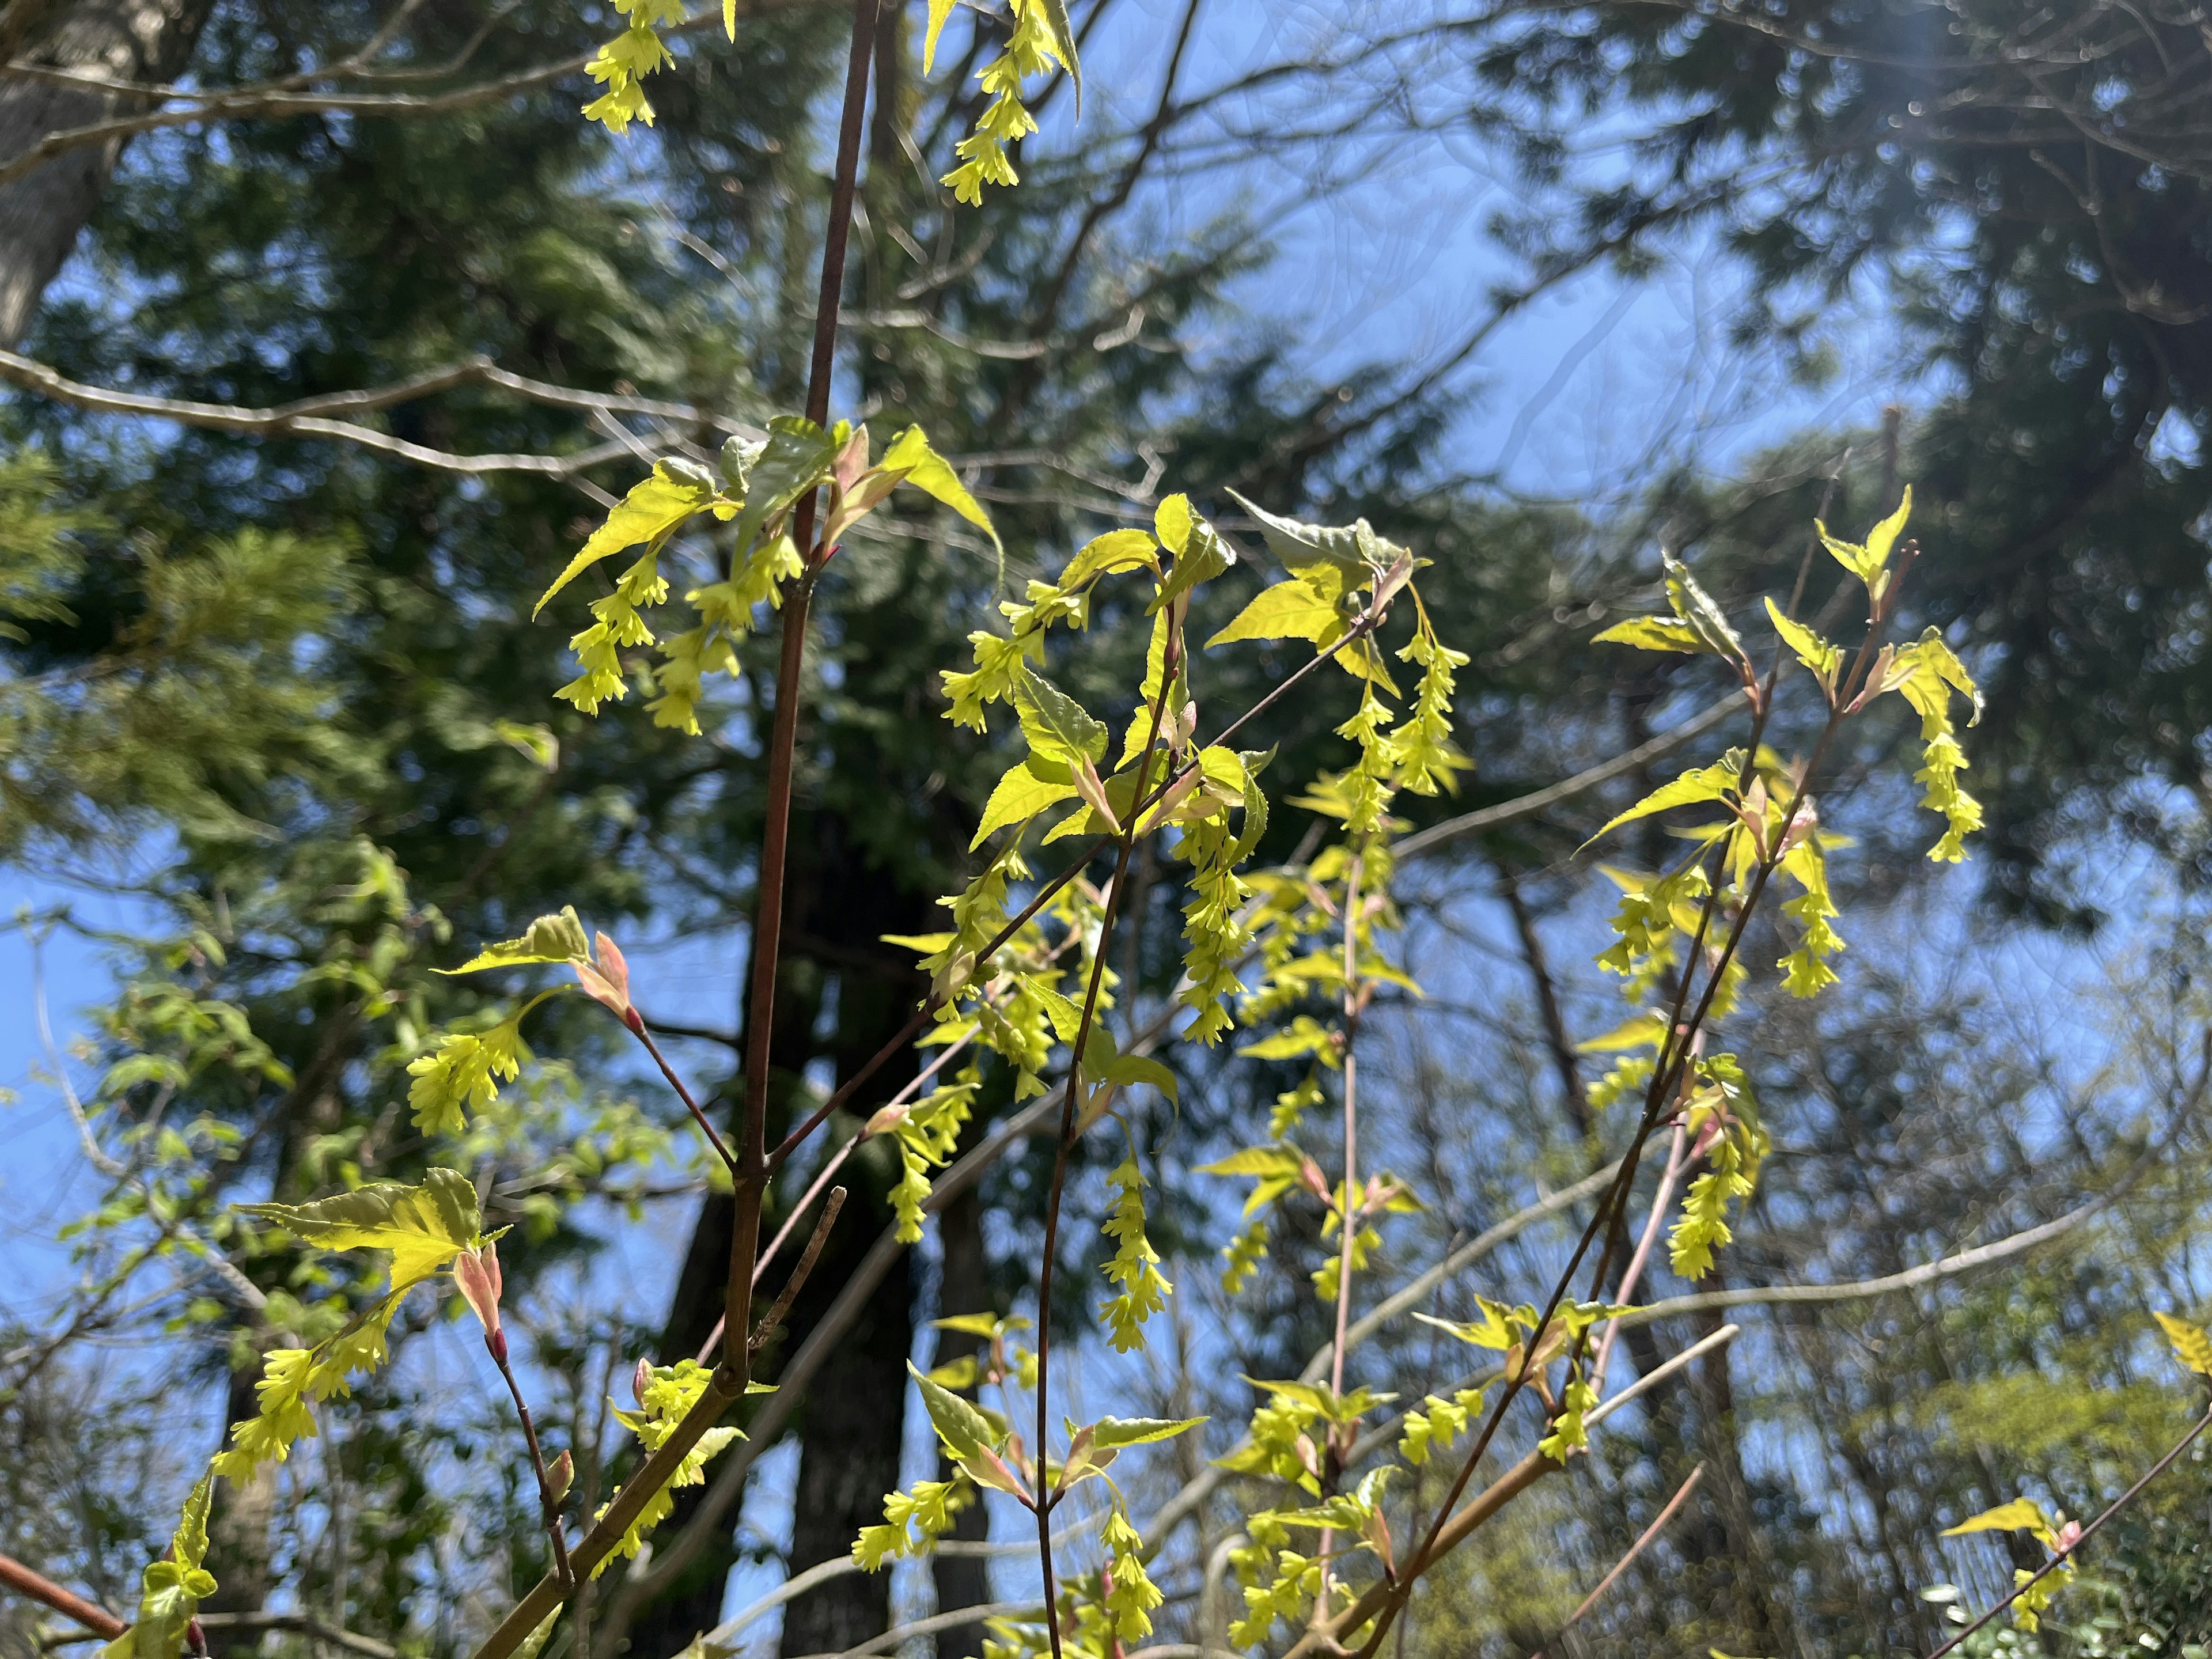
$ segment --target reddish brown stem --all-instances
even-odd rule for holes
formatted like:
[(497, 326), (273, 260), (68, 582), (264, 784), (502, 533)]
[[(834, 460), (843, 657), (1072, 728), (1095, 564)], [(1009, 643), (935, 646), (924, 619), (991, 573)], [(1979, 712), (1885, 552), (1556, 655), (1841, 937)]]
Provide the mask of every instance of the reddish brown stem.
[(682, 1100), (695, 1123), (726, 1167), (734, 1171), (738, 1165), (735, 1158), (692, 1095), (660, 1051), (641, 1017), (634, 1009), (626, 1023), (654, 1060), (668, 1083)]
[(576, 1579), (568, 1553), (557, 1499), (552, 1492), (540, 1444), (531, 1414), (510, 1366), (503, 1332), (488, 1332), (484, 1342), (507, 1386), (515, 1406), (526, 1438), (541, 1502), (542, 1522), (550, 1540), (557, 1578), (563, 1586), (573, 1590)]
[(124, 1620), (51, 1580), (10, 1557), (0, 1553), (0, 1584), (59, 1613), (108, 1640), (121, 1636), (129, 1626)]
[[(1057, 1231), (1069, 1153), (1076, 1139), (1083, 1052), (1095, 1018), (1106, 960), (1142, 813), (1133, 804), (1121, 840), (1116, 867), (1104, 909), (1075, 1041), (1072, 1048), (1048, 1197), (1038, 1291), (1036, 1365), (1037, 1407), (1035, 1454), (1042, 1472), (1048, 1447), (1050, 1294), (1057, 1249)], [(1146, 791), (1161, 732), (1165, 704), (1182, 668), (1180, 632), (1170, 630), (1164, 653), (1160, 689), (1152, 707), (1149, 730), (1154, 736), (1140, 760), (1132, 797), (1133, 803), (1146, 801)], [(1053, 1659), (1061, 1659), (1062, 1645), (1055, 1606), (1050, 1516), (1059, 1494), (1036, 1504), (1044, 1606)]]
[[(810, 548), (815, 526), (816, 498), (811, 491), (797, 505), (793, 538), (805, 553), (805, 573), (787, 586), (768, 772), (766, 820), (757, 878), (758, 902), (753, 931), (745, 1060), (746, 1110), (743, 1147), (736, 1171), (736, 1219), (726, 1296), (723, 1364), (736, 1374), (740, 1395), (749, 1374), (751, 1295), (763, 1200), (771, 1172), (766, 1139), (772, 1031), (780, 953), (794, 755), (811, 585), (825, 550)], [(831, 203), (825, 240), (805, 415), (818, 426), (827, 420), (847, 252), (879, 0), (855, 0)]]

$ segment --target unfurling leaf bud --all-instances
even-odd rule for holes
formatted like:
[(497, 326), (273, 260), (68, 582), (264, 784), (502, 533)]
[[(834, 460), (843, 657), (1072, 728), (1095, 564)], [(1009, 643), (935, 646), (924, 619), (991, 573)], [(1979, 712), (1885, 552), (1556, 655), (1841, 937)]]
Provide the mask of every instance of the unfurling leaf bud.
[(625, 957), (611, 939), (602, 932), (596, 935), (597, 963), (576, 960), (571, 963), (580, 984), (589, 995), (616, 1013), (634, 1031), (642, 1024), (630, 1004), (629, 972)]
[(641, 1358), (637, 1363), (632, 1379), (634, 1398), (642, 1407), (645, 1395), (653, 1382), (653, 1367), (649, 1358)]
[(863, 1129), (861, 1138), (865, 1139), (895, 1130), (906, 1119), (912, 1108), (908, 1103), (892, 1103), (879, 1108), (871, 1117)]
[(573, 1459), (569, 1449), (564, 1449), (547, 1465), (546, 1474), (547, 1488), (551, 1502), (556, 1505), (562, 1501), (573, 1483), (574, 1473)]
[(1107, 797), (1103, 781), (1089, 756), (1079, 754), (1073, 757), (1071, 769), (1079, 794), (1105, 823), (1109, 833), (1118, 836), (1121, 829), (1118, 817)]
[(502, 1288), (502, 1276), (495, 1243), (488, 1242), (477, 1249), (462, 1251), (455, 1260), (453, 1271), (457, 1289), (480, 1321), (485, 1331), (488, 1345), (501, 1336), (500, 1303)]

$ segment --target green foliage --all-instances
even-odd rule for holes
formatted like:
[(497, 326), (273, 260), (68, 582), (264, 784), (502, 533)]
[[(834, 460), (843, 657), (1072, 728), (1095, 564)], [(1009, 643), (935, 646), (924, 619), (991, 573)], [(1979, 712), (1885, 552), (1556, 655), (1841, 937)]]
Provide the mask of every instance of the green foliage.
[[(615, 1407), (612, 1416), (635, 1435), (647, 1454), (659, 1450), (702, 1397), (714, 1374), (711, 1369), (687, 1358), (670, 1366), (641, 1367), (636, 1410)], [(673, 1511), (675, 1490), (704, 1483), (707, 1463), (742, 1434), (734, 1425), (706, 1428), (685, 1454), (664, 1485), (651, 1493), (612, 1549), (592, 1570), (595, 1577), (617, 1559), (634, 1559), (643, 1547), (647, 1535)], [(757, 1383), (749, 1392), (763, 1390)]]
[(1173, 1286), (1158, 1270), (1159, 1257), (1146, 1237), (1143, 1192), (1146, 1184), (1133, 1156), (1125, 1158), (1109, 1177), (1109, 1184), (1117, 1194), (1103, 1229), (1115, 1243), (1115, 1251), (1103, 1267), (1104, 1277), (1119, 1290), (1100, 1311), (1115, 1350), (1125, 1352), (1144, 1346), (1143, 1325), (1164, 1306)]
[[(971, 134), (957, 146), (962, 162), (939, 181), (953, 189), (958, 201), (981, 206), (984, 185), (1012, 186), (1018, 181), (1006, 149), (1036, 131), (1036, 122), (1022, 100), (1024, 82), (1063, 64), (1075, 73), (1076, 56), (1064, 0), (1007, 0), (1013, 26), (1003, 50), (978, 72), (976, 80), (988, 101)], [(925, 57), (932, 57), (945, 15), (933, 1)]]

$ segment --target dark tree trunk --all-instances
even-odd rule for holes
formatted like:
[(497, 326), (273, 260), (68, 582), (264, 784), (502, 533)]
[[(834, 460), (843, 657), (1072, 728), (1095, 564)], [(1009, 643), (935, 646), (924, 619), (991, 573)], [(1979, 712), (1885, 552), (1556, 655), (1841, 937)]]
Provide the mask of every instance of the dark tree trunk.
[[(0, 12), (0, 57), (126, 82), (166, 83), (181, 72), (213, 8), (213, 0), (10, 0)], [(98, 202), (126, 140), (119, 137), (63, 149), (27, 174), (0, 186), (0, 346), (13, 346), (24, 334), (45, 291), (66, 260)], [(0, 166), (23, 157), (50, 134), (82, 128), (143, 109), (143, 100), (122, 92), (18, 77), (0, 80)]]
[[(902, 892), (866, 862), (837, 822), (816, 817), (795, 822), (786, 901), (786, 944), (774, 1039), (770, 1139), (790, 1121), (806, 1061), (827, 1053), (839, 1078), (851, 1075), (902, 1023), (921, 987), (908, 954), (880, 945), (878, 933), (921, 931), (932, 914), (927, 896)], [(912, 1342), (911, 1279), (903, 1256), (877, 1291), (863, 1319), (816, 1379), (794, 1426), (802, 1448), (791, 1572), (847, 1552), (860, 1527), (879, 1519), (883, 1497), (897, 1485), (907, 1360)], [(864, 1154), (847, 1164), (849, 1201), (780, 1340), (762, 1355), (764, 1376), (797, 1346), (890, 1218), (887, 1194), (896, 1168)], [(719, 1620), (727, 1576), (737, 1559), (734, 1527), (711, 1541), (670, 1590), (635, 1613), (629, 1631), (629, 1651), (639, 1659), (666, 1659)], [(663, 1338), (666, 1358), (696, 1353), (720, 1313), (734, 1215), (729, 1199), (711, 1195), (702, 1206), (680, 1270)], [(887, 1626), (888, 1577), (839, 1579), (790, 1604), (785, 1623), (787, 1651), (842, 1650)], [(913, 1075), (910, 1056), (886, 1066), (853, 1104), (861, 1116)], [(769, 1268), (762, 1292), (772, 1297), (798, 1256), (795, 1240)], [(679, 1492), (666, 1532), (689, 1521), (705, 1487)], [(836, 1026), (826, 1045), (817, 1030), (833, 984)], [(805, 1645), (791, 1649), (793, 1632), (805, 1631)]]
[[(947, 1206), (939, 1220), (942, 1256), (940, 1311), (945, 1316), (992, 1310), (979, 1196), (972, 1188)], [(990, 1600), (987, 1562), (980, 1558), (939, 1555), (934, 1560), (933, 1571), (939, 1613), (984, 1604)], [(964, 1624), (939, 1632), (935, 1639), (936, 1659), (972, 1659), (981, 1653), (984, 1631), (981, 1624)], [(933, 1364), (941, 1365), (981, 1351), (981, 1340), (964, 1333), (939, 1332)], [(953, 1539), (979, 1543), (988, 1535), (988, 1513), (980, 1496), (957, 1516)], [(951, 1478), (951, 1466), (940, 1456), (939, 1479)]]

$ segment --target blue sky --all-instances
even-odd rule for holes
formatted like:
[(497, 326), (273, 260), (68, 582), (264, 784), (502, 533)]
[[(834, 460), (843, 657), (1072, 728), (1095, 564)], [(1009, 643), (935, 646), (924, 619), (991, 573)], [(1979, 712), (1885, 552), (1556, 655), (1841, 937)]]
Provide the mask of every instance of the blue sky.
[[(1616, 497), (1664, 464), (1699, 458), (1714, 468), (1807, 426), (1874, 425), (1884, 402), (1909, 392), (1875, 300), (1835, 319), (1841, 367), (1835, 380), (1816, 390), (1786, 383), (1771, 363), (1731, 351), (1725, 326), (1738, 290), (1708, 242), (1674, 248), (1653, 276), (1632, 285), (1603, 270), (1567, 283), (1504, 326), (1461, 374), (1472, 395), (1449, 447), (1455, 470), (1497, 476), (1518, 494), (1577, 501)], [(1352, 189), (1311, 193), (1312, 177), (1273, 165), (1190, 179), (1188, 197), (1137, 204), (1161, 234), (1234, 201), (1273, 224), (1279, 259), (1245, 282), (1240, 296), (1253, 316), (1294, 343), (1294, 362), (1317, 380), (1379, 359), (1425, 357), (1447, 348), (1510, 268), (1483, 228), (1513, 187), (1492, 159), (1443, 138), (1405, 143)], [(34, 1312), (67, 1286), (68, 1261), (52, 1233), (93, 1194), (59, 1092), (38, 1075), (48, 1064), (33, 1010), (31, 947), (20, 930), (0, 938), (0, 1082), (19, 1092), (0, 1112), (11, 1156), (0, 1169), (0, 1251), (10, 1267), (7, 1304), (18, 1315)], [(717, 938), (635, 953), (651, 1004), (682, 1018), (731, 1024), (741, 964), (731, 941)], [(1154, 95), (1162, 36), (1182, 14), (1169, 0), (1130, 0), (1117, 33), (1096, 46), (1088, 65), (1091, 100), (1143, 114)], [(1189, 82), (1203, 86), (1305, 32), (1339, 9), (1219, 2), (1206, 15)], [(65, 1050), (111, 984), (99, 946), (58, 929), (45, 945), (46, 988), (57, 1041)], [(128, 929), (137, 919), (127, 903), (47, 884), (0, 870), (0, 898), (8, 911), (69, 902), (90, 926)], [(649, 1279), (654, 1263), (626, 1257), (617, 1271)], [(760, 1573), (733, 1584), (733, 1603), (760, 1588)], [(774, 1530), (774, 1504), (754, 1518)], [(1613, 137), (1593, 128), (1594, 151)]]

